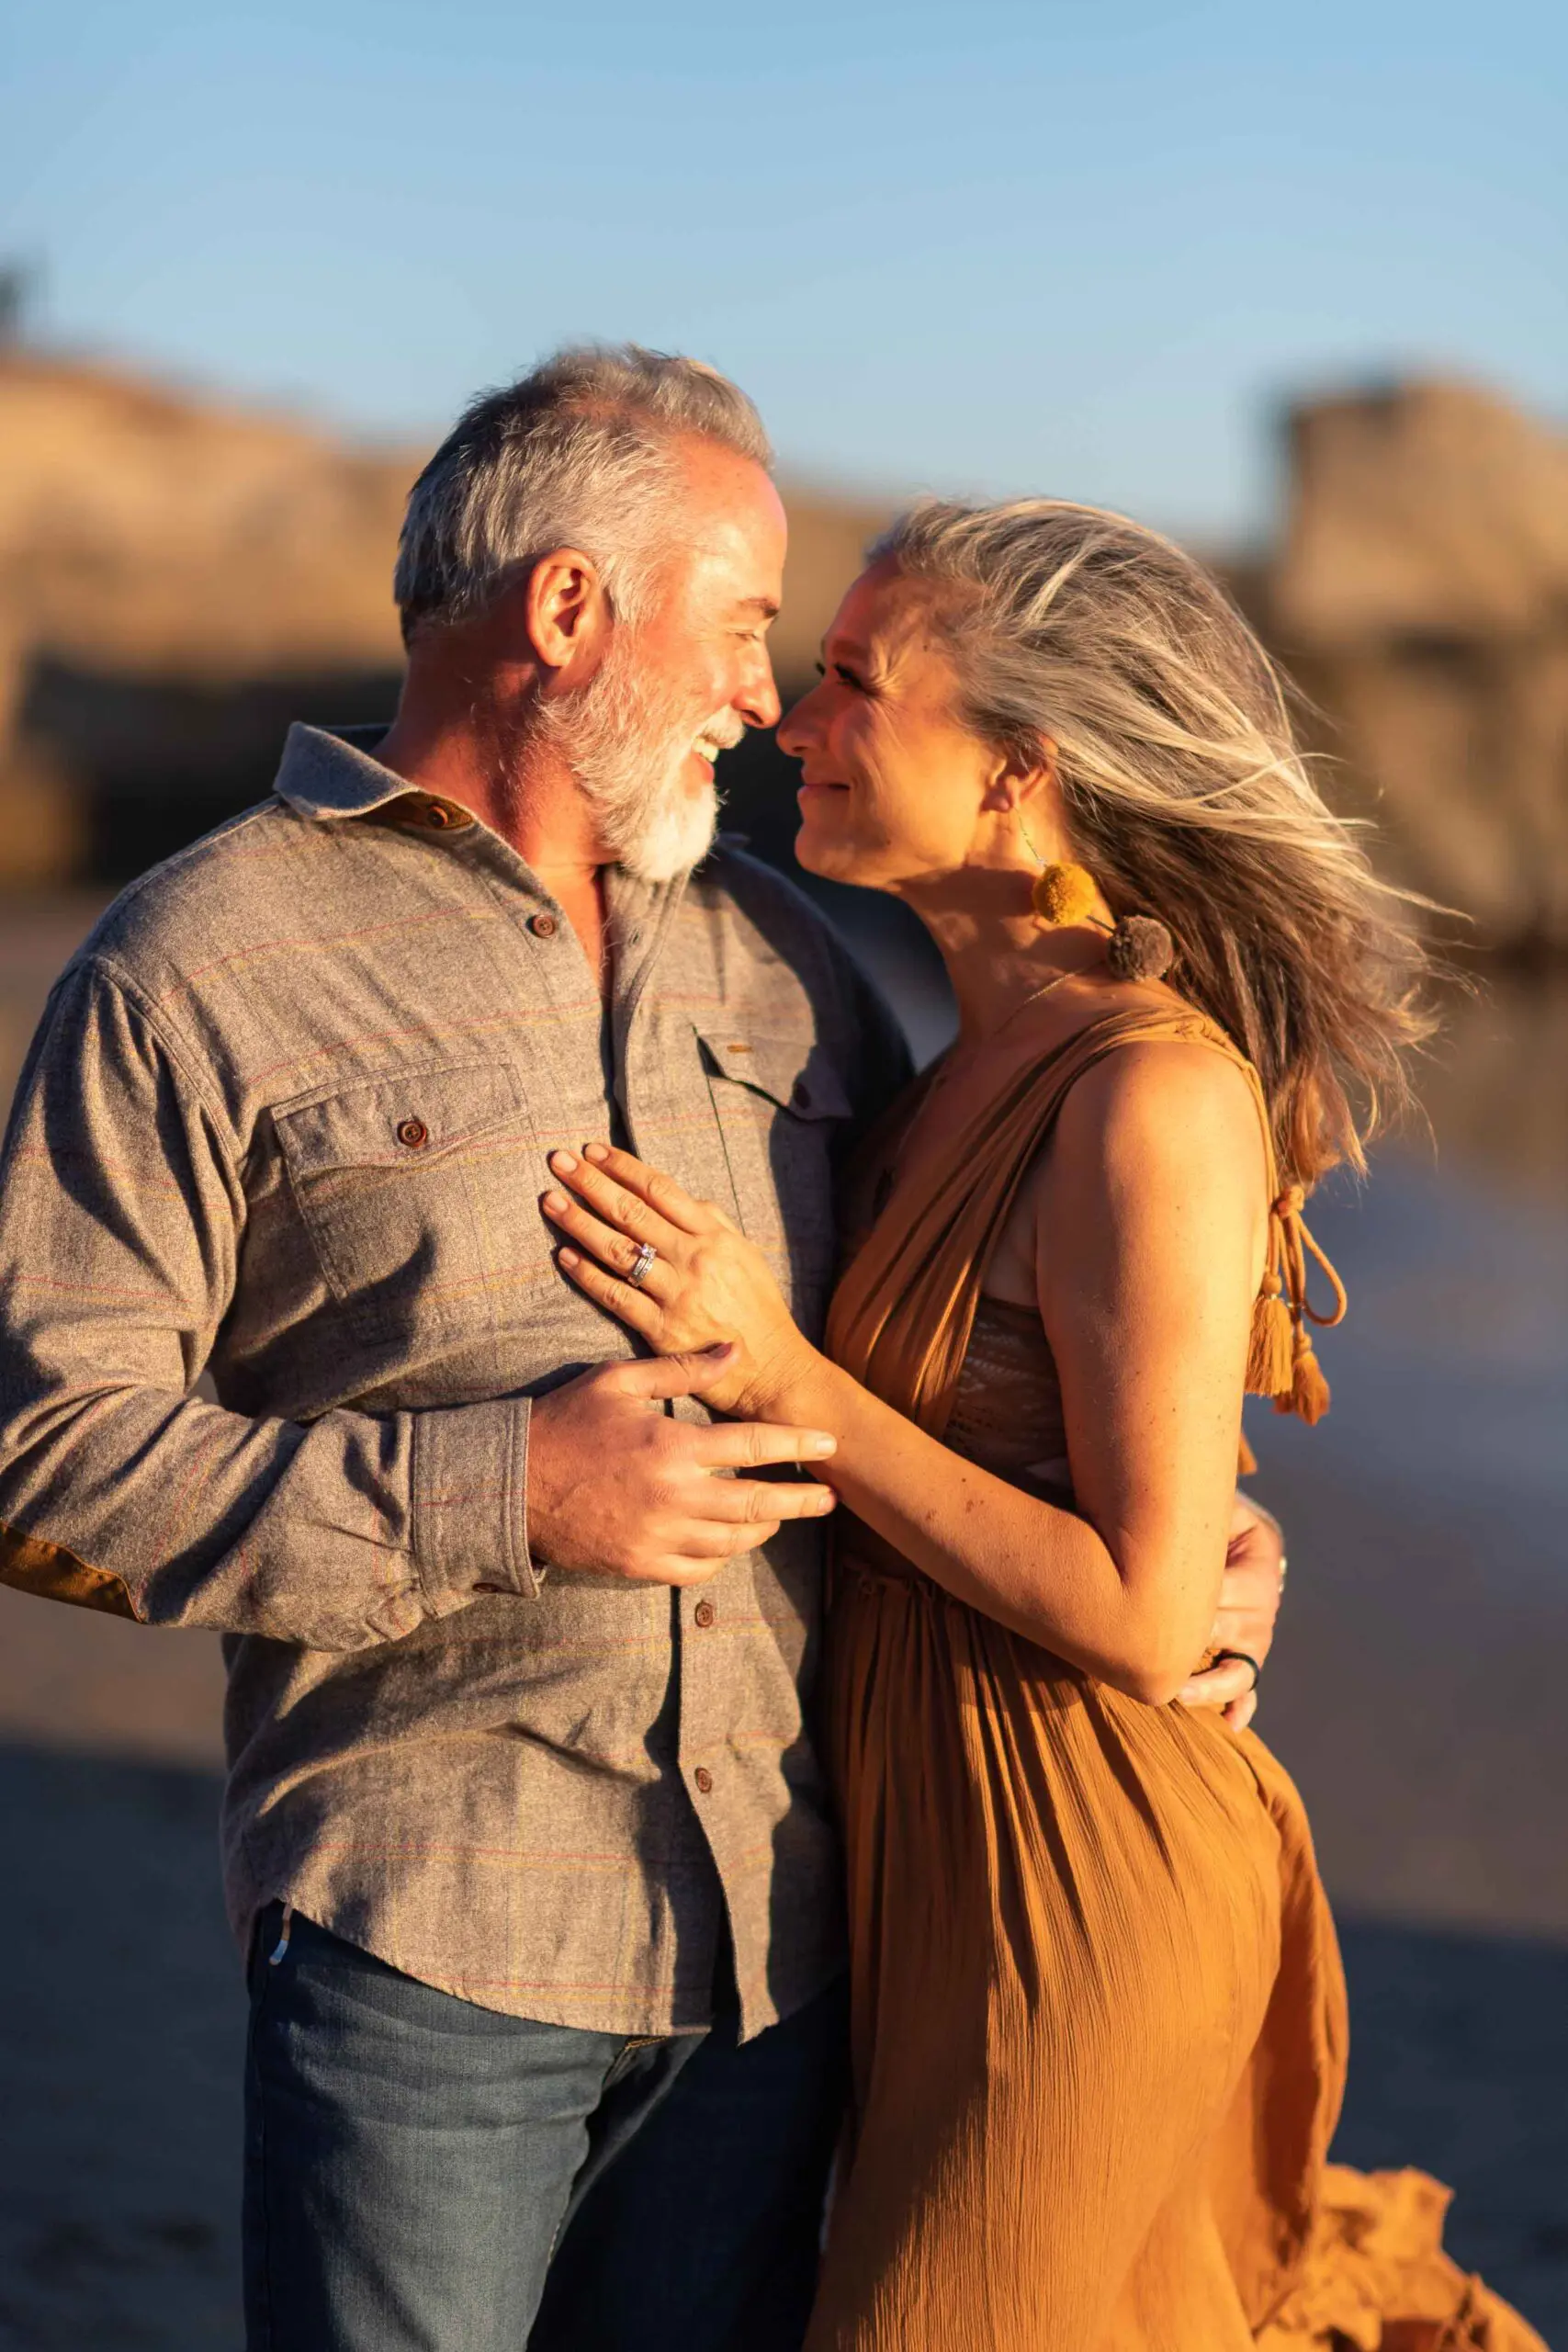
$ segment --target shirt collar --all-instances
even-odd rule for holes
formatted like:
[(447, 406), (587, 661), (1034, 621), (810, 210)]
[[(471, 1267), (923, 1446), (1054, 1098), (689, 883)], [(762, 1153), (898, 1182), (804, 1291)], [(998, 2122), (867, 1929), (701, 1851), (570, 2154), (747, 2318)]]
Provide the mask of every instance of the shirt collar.
[(371, 754), (387, 732), (386, 727), (357, 727), (329, 730), (296, 722), (289, 729), (275, 788), (279, 797), (303, 815), (321, 821), (352, 819), (396, 808), (399, 820), (454, 831), (478, 822), (469, 810), (411, 786), (405, 778), (381, 765)]

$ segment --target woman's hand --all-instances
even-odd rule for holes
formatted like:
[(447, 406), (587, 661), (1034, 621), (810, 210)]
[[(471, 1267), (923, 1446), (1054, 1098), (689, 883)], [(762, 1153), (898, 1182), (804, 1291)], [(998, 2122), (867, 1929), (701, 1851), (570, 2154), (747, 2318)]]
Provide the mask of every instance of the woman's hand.
[(1210, 1638), (1211, 1653), (1229, 1649), (1238, 1656), (1197, 1672), (1177, 1695), (1181, 1704), (1194, 1708), (1218, 1708), (1233, 1729), (1245, 1730), (1258, 1711), (1258, 1682), (1248, 1657), (1261, 1669), (1271, 1646), (1284, 1584), (1285, 1556), (1283, 1534), (1277, 1521), (1243, 1490), (1238, 1488), (1233, 1510), (1226, 1565), (1218, 1611)]
[[(689, 1195), (674, 1180), (648, 1168), (631, 1154), (603, 1145), (589, 1145), (581, 1158), (564, 1150), (551, 1154), (548, 1165), (564, 1188), (545, 1193), (541, 1205), (565, 1238), (558, 1262), (581, 1289), (637, 1332), (660, 1355), (684, 1354), (728, 1340), (735, 1345), (734, 1368), (704, 1391), (707, 1401), (720, 1410), (757, 1418), (765, 1399), (777, 1400), (816, 1352), (797, 1329), (763, 1256), (719, 1210)], [(628, 1280), (645, 1244), (655, 1252), (638, 1283)]]

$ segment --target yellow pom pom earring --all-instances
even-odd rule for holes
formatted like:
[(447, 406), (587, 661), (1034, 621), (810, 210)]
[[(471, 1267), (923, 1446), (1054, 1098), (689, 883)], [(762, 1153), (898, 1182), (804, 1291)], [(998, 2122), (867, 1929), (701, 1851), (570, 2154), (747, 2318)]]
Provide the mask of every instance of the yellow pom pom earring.
[[(1088, 922), (1107, 933), (1106, 958), (1114, 975), (1125, 980), (1154, 980), (1163, 978), (1176, 959), (1176, 948), (1171, 933), (1164, 922), (1148, 915), (1128, 914), (1107, 927), (1094, 912), (1100, 895), (1091, 873), (1080, 865), (1069, 862), (1043, 863), (1032, 888), (1032, 903), (1036, 922), (1043, 930)], [(1032, 855), (1036, 855), (1020, 815), (1020, 829)]]
[(1043, 865), (1032, 888), (1032, 905), (1040, 928), (1054, 928), (1073, 925), (1092, 920), (1099, 897), (1098, 888), (1088, 868), (1066, 861)]

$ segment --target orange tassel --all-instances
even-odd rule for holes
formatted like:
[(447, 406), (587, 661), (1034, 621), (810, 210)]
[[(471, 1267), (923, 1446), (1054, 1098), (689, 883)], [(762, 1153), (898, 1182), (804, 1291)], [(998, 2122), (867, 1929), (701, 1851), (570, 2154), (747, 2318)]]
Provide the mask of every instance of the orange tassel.
[[(1247, 1392), (1273, 1397), (1276, 1413), (1295, 1415), (1312, 1427), (1328, 1411), (1332, 1395), (1311, 1344), (1309, 1324), (1331, 1327), (1343, 1319), (1347, 1303), (1343, 1283), (1308, 1230), (1301, 1215), (1304, 1198), (1300, 1188), (1292, 1186), (1271, 1204), (1269, 1247), (1263, 1290), (1255, 1305), (1246, 1383)], [(1325, 1315), (1314, 1310), (1307, 1297), (1307, 1257), (1309, 1252), (1326, 1274), (1334, 1294), (1334, 1308)]]
[(1245, 1385), (1247, 1393), (1275, 1398), (1290, 1390), (1292, 1381), (1293, 1323), (1289, 1305), (1276, 1291), (1260, 1295), (1255, 1303)]
[(1304, 1329), (1298, 1327), (1295, 1337), (1292, 1376), (1288, 1392), (1276, 1400), (1277, 1412), (1292, 1412), (1309, 1426), (1314, 1426), (1328, 1411), (1332, 1398), (1329, 1385), (1320, 1368), (1309, 1336)]

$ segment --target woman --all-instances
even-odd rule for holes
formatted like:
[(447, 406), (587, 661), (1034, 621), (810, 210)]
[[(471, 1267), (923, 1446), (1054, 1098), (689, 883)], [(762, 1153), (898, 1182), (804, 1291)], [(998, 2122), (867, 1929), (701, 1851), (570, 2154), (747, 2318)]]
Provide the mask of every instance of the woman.
[(714, 1210), (619, 1152), (555, 1160), (565, 1271), (660, 1351), (733, 1342), (723, 1406), (834, 1432), (838, 1451), (819, 1472), (841, 1498), (826, 1697), (851, 1876), (856, 2109), (810, 2337), (812, 2352), (1218, 2352), (1242, 2345), (1529, 2347), (1533, 2333), (1439, 2251), (1440, 2192), (1416, 2174), (1366, 2179), (1324, 2165), (1345, 2065), (1343, 1980), (1299, 1798), (1253, 1736), (1168, 1704), (1200, 1657), (1219, 1593), (1246, 1386), (1314, 1420), (1327, 1397), (1310, 1342), (1306, 1288), (1303, 1193), (1360, 1141), (1425, 1025), (1413, 999), (1419, 960), (1399, 907), (1307, 778), (1269, 663), (1235, 610), (1178, 548), (1121, 518), (1051, 501), (987, 510), (928, 505), (891, 530), (832, 623), (821, 681), (779, 731), (804, 766), (798, 855), (810, 871), (897, 894), (926, 922), (946, 961), (961, 1012), (958, 1043), (865, 1147), (825, 1354), (793, 1327), (763, 1257)]

